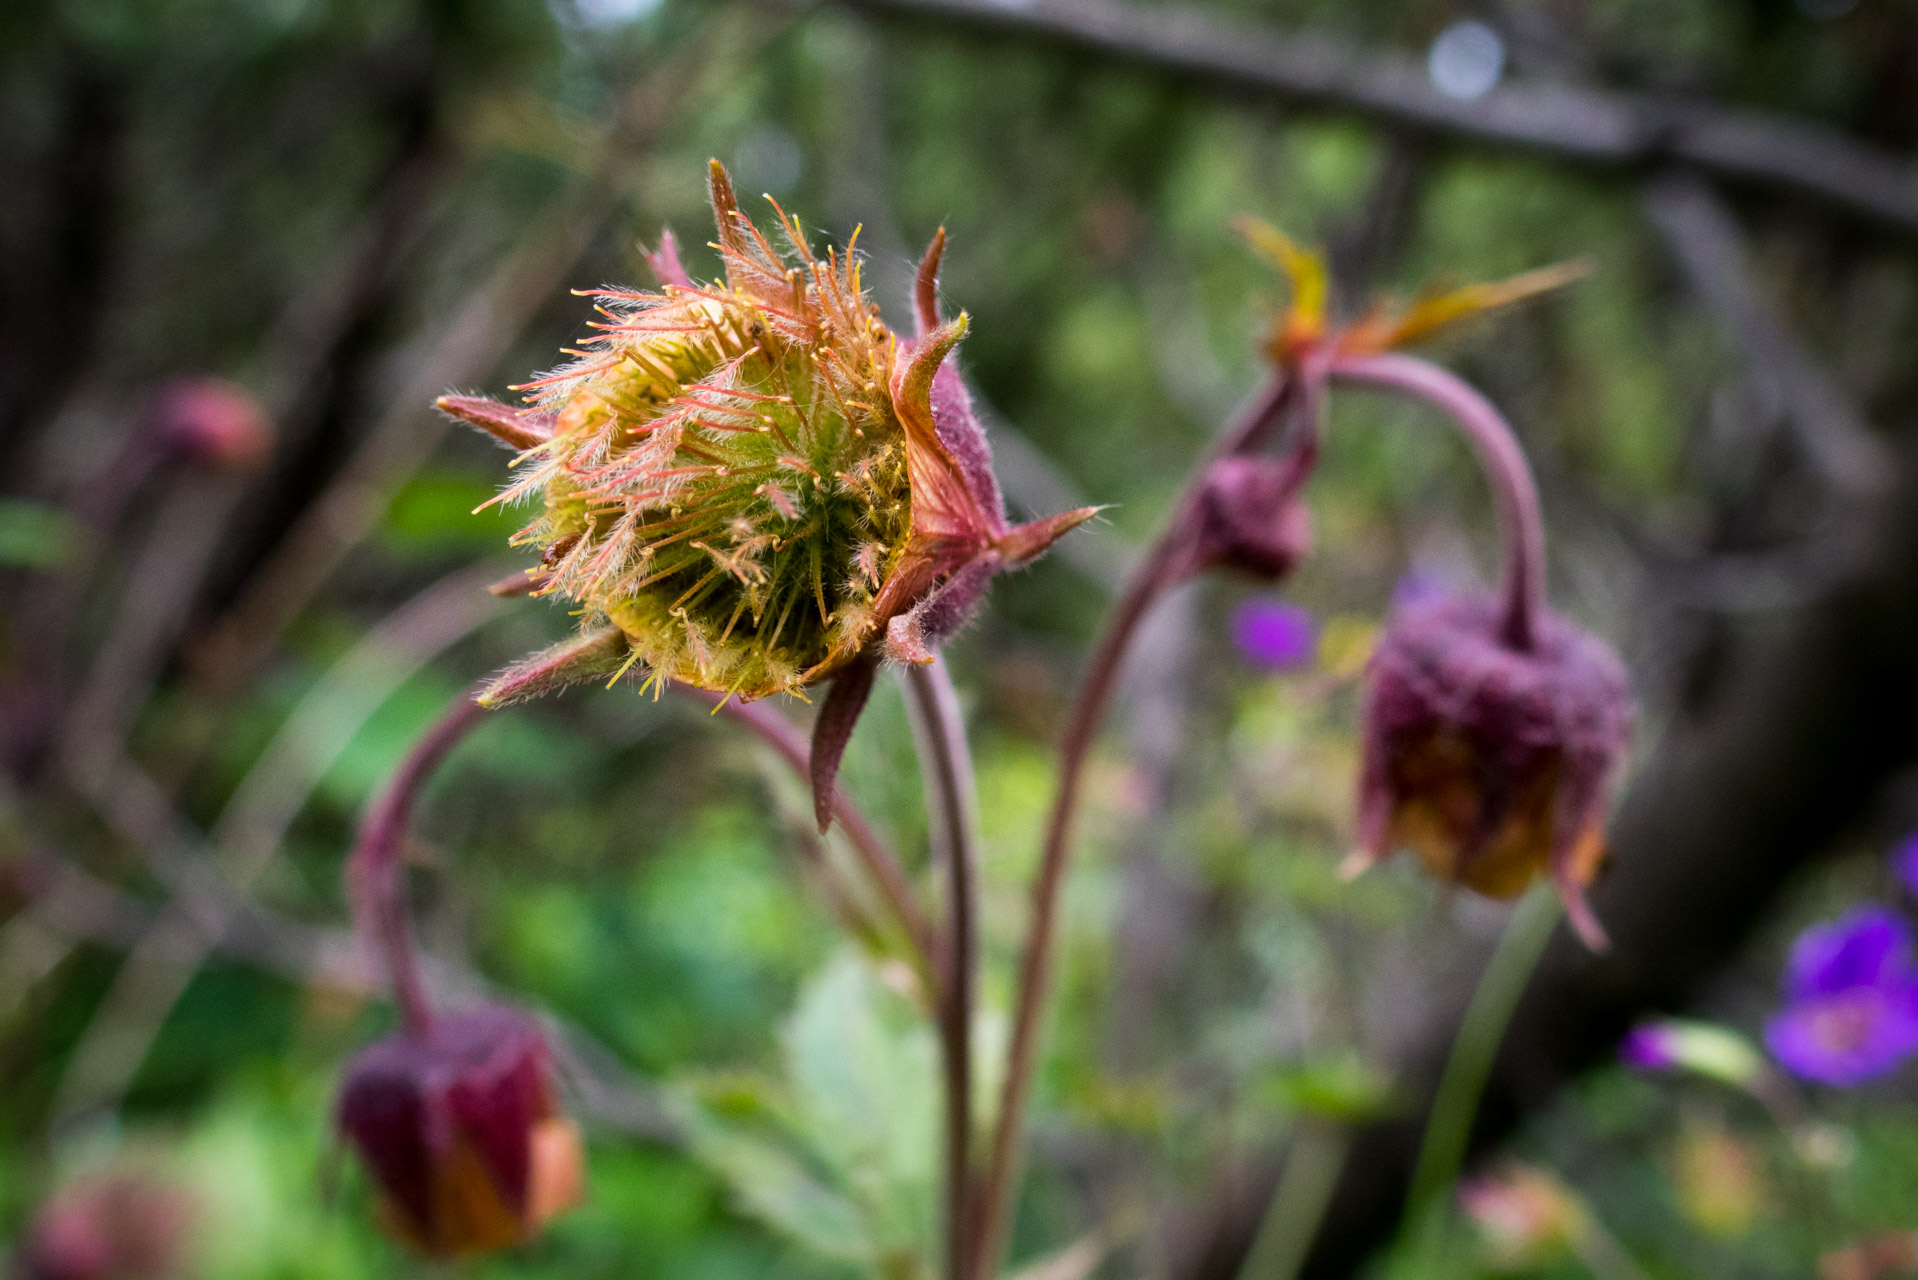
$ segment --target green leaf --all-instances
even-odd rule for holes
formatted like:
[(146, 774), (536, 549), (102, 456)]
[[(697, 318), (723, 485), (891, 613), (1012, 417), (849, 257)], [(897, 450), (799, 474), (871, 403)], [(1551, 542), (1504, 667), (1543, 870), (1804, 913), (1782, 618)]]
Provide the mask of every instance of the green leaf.
[(923, 1273), (935, 1240), (938, 1144), (938, 1080), (934, 1037), (907, 1002), (891, 991), (855, 953), (837, 953), (805, 986), (782, 1030), (782, 1078), (749, 1075), (710, 1076), (682, 1083), (675, 1096), (695, 1156), (730, 1183), (743, 1209), (813, 1251), (895, 1280)]
[(829, 1258), (868, 1266), (875, 1260), (874, 1249), (858, 1209), (806, 1163), (790, 1136), (765, 1123), (777, 1109), (767, 1101), (748, 1106), (749, 1089), (739, 1080), (731, 1080), (724, 1098), (706, 1099), (691, 1091), (680, 1094), (674, 1109), (689, 1135), (692, 1154), (731, 1185), (741, 1209), (811, 1250)]
[(73, 548), (84, 535), (71, 515), (55, 507), (23, 500), (0, 500), (0, 564), (47, 570), (57, 568), (66, 562)]
[(1266, 1100), (1282, 1108), (1338, 1121), (1356, 1121), (1378, 1116), (1391, 1102), (1391, 1087), (1388, 1078), (1352, 1053), (1287, 1064), (1275, 1068), (1268, 1076), (1261, 1091)]

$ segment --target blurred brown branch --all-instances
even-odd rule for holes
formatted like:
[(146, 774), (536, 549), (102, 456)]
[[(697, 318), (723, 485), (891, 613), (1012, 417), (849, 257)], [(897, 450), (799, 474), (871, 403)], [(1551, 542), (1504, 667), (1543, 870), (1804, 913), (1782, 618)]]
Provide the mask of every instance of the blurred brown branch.
[(1743, 235), (1734, 215), (1708, 183), (1694, 175), (1675, 171), (1647, 183), (1641, 202), (1648, 219), (1665, 240), (1688, 281), (1746, 358), (1747, 375), (1759, 390), (1761, 406), (1790, 425), (1801, 453), (1820, 477), (1838, 493), (1854, 497), (1882, 493), (1891, 478), (1890, 456), (1832, 373), (1791, 334), (1785, 321), (1760, 293), (1749, 272)]
[[(1771, 441), (1782, 434), (1790, 461), (1802, 463), (1811, 511), (1789, 542), (1761, 549), (1725, 544), (1665, 567), (1660, 584), (1678, 602), (1695, 607), (1742, 610), (1775, 608), (1813, 600), (1857, 570), (1871, 551), (1870, 526), (1895, 476), (1894, 459), (1832, 369), (1793, 333), (1786, 317), (1764, 297), (1751, 273), (1745, 236), (1734, 214), (1710, 183), (1689, 172), (1669, 172), (1645, 184), (1640, 203), (1649, 224), (1658, 232), (1686, 280), (1741, 358), (1754, 412), (1720, 453), (1736, 453), (1741, 470), (1768, 456)], [(1753, 492), (1721, 495), (1717, 539), (1722, 545), (1740, 524), (1760, 523), (1765, 506), (1777, 504), (1792, 477), (1784, 474), (1753, 486)]]
[(1364, 50), (1319, 36), (1288, 36), (1223, 22), (1180, 8), (1151, 9), (1101, 0), (1034, 0), (1026, 5), (984, 0), (846, 0), (854, 8), (877, 17), (911, 19), (1055, 44), (1076, 52), (1173, 73), (1234, 92), (1367, 116), (1391, 127), (1442, 137), (1507, 146), (1575, 164), (1622, 170), (1663, 161), (1686, 164), (1719, 178), (1794, 192), (1905, 233), (1918, 232), (1918, 183), (1906, 159), (1817, 125), (1770, 113), (1636, 92), (1510, 81), (1471, 101), (1448, 97), (1433, 86), (1421, 61), (1403, 54)]

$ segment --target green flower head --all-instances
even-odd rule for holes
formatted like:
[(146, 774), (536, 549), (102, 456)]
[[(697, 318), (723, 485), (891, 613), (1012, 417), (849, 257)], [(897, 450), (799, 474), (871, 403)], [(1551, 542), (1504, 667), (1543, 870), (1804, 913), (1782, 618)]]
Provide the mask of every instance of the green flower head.
[(687, 278), (669, 236), (652, 257), (660, 291), (597, 290), (601, 323), (569, 363), (527, 385), (529, 409), (447, 396), (440, 407), (518, 447), (517, 477), (500, 498), (540, 507), (515, 541), (542, 549), (532, 589), (576, 601), (585, 624), (583, 638), (508, 670), (487, 697), (504, 702), (574, 680), (642, 665), (655, 677), (750, 699), (799, 690), (852, 664), (885, 656), (918, 661), (968, 613), (994, 571), (1032, 558), (1090, 511), (1008, 527), (983, 434), (947, 356), (966, 331), (966, 318), (939, 323), (935, 279), (943, 232), (921, 266), (919, 333), (906, 339), (886, 326), (866, 294), (853, 247), (814, 256), (798, 223), (777, 207), (778, 248), (740, 211), (726, 172), (715, 162), (710, 186), (726, 280), (701, 287)]

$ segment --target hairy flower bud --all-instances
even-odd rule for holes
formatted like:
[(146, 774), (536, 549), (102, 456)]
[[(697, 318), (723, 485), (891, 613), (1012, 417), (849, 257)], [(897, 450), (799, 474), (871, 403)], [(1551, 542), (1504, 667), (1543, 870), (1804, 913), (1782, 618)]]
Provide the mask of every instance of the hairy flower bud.
[(1623, 667), (1606, 644), (1555, 615), (1541, 613), (1530, 648), (1515, 647), (1499, 634), (1505, 606), (1490, 597), (1443, 597), (1403, 608), (1391, 617), (1367, 669), (1357, 868), (1408, 845), (1435, 877), (1495, 897), (1516, 897), (1542, 869), (1550, 871), (1575, 927), (1592, 946), (1603, 946), (1603, 934), (1582, 896), (1602, 860), (1604, 803), (1608, 785), (1627, 744), (1632, 708)]
[(443, 1259), (522, 1243), (579, 1198), (583, 1162), (577, 1130), (556, 1108), (548, 1047), (537, 1026), (525, 1014), (505, 1007), (489, 1006), (437, 1017), (425, 1030), (389, 1036), (360, 1052), (349, 1065), (338, 1102), (338, 1127), (356, 1148), (382, 1191), (383, 1219), (394, 1234), (426, 1255)]
[[(600, 291), (605, 322), (570, 364), (531, 384), (533, 409), (523, 412), (466, 397), (446, 397), (440, 407), (522, 450), (508, 499), (537, 498), (543, 510), (519, 538), (542, 549), (542, 588), (578, 602), (592, 639), (575, 668), (550, 654), (534, 659), (540, 689), (643, 662), (655, 676), (750, 699), (799, 689), (880, 655), (917, 662), (967, 617), (994, 571), (1031, 560), (1091, 510), (1011, 528), (991, 473), (989, 449), (960, 379), (945, 359), (967, 330), (966, 317), (942, 324), (930, 304), (942, 235), (922, 268), (920, 333), (906, 340), (883, 324), (863, 288), (859, 258), (849, 249), (816, 258), (797, 222), (779, 211), (777, 250), (739, 209), (725, 170), (713, 164), (711, 190), (726, 281), (698, 287), (686, 276), (669, 239), (652, 258), (662, 292)], [(510, 670), (485, 696), (489, 705), (524, 696), (525, 670)]]
[(244, 472), (257, 470), (265, 464), (273, 448), (273, 431), (264, 407), (241, 387), (222, 379), (207, 377), (180, 377), (161, 385), (148, 409), (148, 429), (163, 447), (197, 464)]
[(21, 1280), (162, 1280), (183, 1274), (185, 1237), (196, 1210), (192, 1196), (179, 1186), (139, 1172), (120, 1171), (83, 1178), (59, 1190), (38, 1210), (19, 1243), (16, 1259)]
[(1195, 525), (1190, 552), (1192, 572), (1215, 568), (1232, 569), (1265, 580), (1282, 579), (1311, 551), (1311, 516), (1297, 496), (1311, 469), (1313, 450), (1280, 459), (1249, 456), (1230, 456), (1211, 464), (1202, 480), (1197, 497)]

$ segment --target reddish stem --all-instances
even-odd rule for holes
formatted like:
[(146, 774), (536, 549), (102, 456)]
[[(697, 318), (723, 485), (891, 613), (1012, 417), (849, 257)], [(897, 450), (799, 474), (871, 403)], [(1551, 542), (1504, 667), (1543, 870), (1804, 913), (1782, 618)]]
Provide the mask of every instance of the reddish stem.
[[(939, 945), (937, 933), (914, 895), (912, 884), (896, 856), (841, 790), (835, 789), (832, 799), (833, 816), (911, 947), (911, 962), (937, 1000), (933, 960)], [(731, 718), (756, 735), (789, 765), (805, 783), (810, 777), (810, 747), (802, 731), (762, 702), (747, 703), (676, 682), (672, 689)]]
[(972, 1161), (972, 1025), (977, 975), (977, 833), (974, 818), (974, 775), (959, 702), (943, 658), (930, 664), (908, 666), (903, 675), (926, 790), (934, 854), (947, 868), (948, 923), (941, 969), (942, 983), (939, 1015), (946, 1098), (948, 1277), (965, 1280), (972, 1274), (976, 1190)]
[(1297, 377), (1277, 376), (1244, 409), (1194, 469), (1171, 520), (1134, 571), (1124, 591), (1112, 609), (1069, 714), (1061, 745), (1057, 788), (1046, 831), (1041, 863), (1034, 883), (1028, 936), (1018, 977), (1011, 1042), (983, 1187), (978, 1202), (979, 1229), (972, 1280), (987, 1280), (1003, 1249), (1018, 1171), (1018, 1154), (1035, 1066), (1042, 1014), (1050, 984), (1058, 924), (1058, 902), (1070, 854), (1084, 771), (1094, 739), (1136, 631), (1160, 595), (1179, 581), (1203, 480), (1215, 460), (1242, 452), (1274, 432), (1296, 400), (1315, 401), (1316, 369)]
[(469, 694), (462, 694), (431, 728), (416, 741), (386, 789), (368, 811), (347, 866), (347, 883), (358, 930), (369, 945), (384, 952), (403, 1026), (411, 1034), (422, 1035), (431, 1027), (432, 1017), (411, 939), (405, 889), (400, 869), (404, 841), (416, 801), (447, 755), (466, 737), (486, 713)]
[(1451, 418), (1475, 449), (1493, 491), (1495, 506), (1506, 549), (1502, 588), (1504, 611), (1500, 629), (1501, 639), (1514, 650), (1529, 651), (1536, 640), (1536, 620), (1543, 607), (1545, 572), (1545, 542), (1538, 492), (1526, 458), (1510, 428), (1496, 408), (1472, 386), (1445, 369), (1421, 359), (1394, 354), (1336, 357), (1328, 372), (1333, 379), (1394, 392), (1429, 403)]

